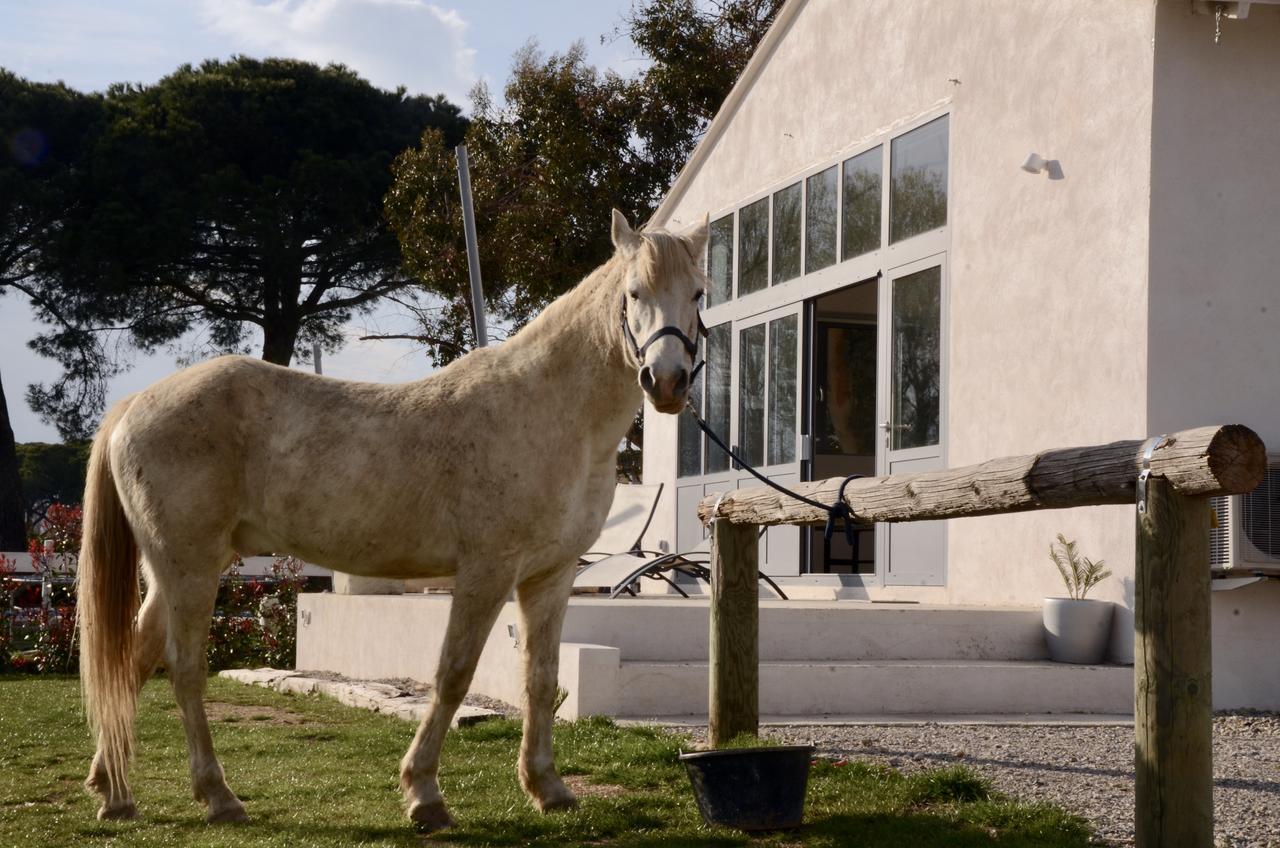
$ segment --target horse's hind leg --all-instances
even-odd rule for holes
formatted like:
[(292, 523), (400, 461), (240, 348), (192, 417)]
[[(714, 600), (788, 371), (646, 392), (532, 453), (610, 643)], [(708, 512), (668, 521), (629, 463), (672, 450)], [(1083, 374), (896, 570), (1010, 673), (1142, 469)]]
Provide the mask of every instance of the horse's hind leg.
[(437, 670), (432, 704), (401, 764), (400, 784), (404, 794), (409, 817), (425, 832), (451, 826), (454, 822), (444, 803), (437, 779), (440, 751), (455, 712), (468, 691), (481, 652), (510, 588), (497, 574), (487, 573), (469, 581), (460, 569)]
[[(139, 611), (135, 632), (135, 669), (137, 673), (137, 688), (141, 688), (154, 670), (164, 648), (167, 614), (167, 609), (154, 585), (150, 587)], [(124, 798), (110, 798), (110, 782), (108, 776), (108, 767), (103, 752), (100, 747), (93, 758), (86, 787), (102, 796), (104, 800), (100, 818), (135, 818), (136, 806), (126, 787)]]
[(516, 591), (520, 616), (520, 632), (524, 649), (525, 677), (523, 734), (518, 769), (522, 787), (541, 812), (577, 806), (575, 796), (556, 773), (552, 744), (553, 710), (558, 680), (559, 644), (574, 568), (566, 567), (535, 575), (520, 582)]
[(215, 756), (203, 702), (206, 680), (206, 643), (219, 582), (219, 572), (199, 574), (186, 573), (181, 585), (167, 585), (163, 588), (169, 600), (169, 630), (166, 648), (166, 662), (186, 735), (194, 798), (208, 805), (207, 822), (246, 822), (247, 816), (243, 805), (227, 785), (223, 771)]

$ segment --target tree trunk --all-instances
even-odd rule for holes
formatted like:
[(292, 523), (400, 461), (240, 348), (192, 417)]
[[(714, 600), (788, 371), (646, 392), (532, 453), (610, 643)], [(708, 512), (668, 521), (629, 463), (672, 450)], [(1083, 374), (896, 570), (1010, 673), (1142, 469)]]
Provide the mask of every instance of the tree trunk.
[(0, 552), (25, 551), (27, 546), (25, 522), (25, 504), (22, 492), (15, 438), (10, 422), (2, 383), (0, 383)]
[(286, 367), (290, 365), (293, 355), (299, 327), (296, 323), (288, 323), (282, 321), (264, 325), (264, 344), (262, 357), (265, 361)]

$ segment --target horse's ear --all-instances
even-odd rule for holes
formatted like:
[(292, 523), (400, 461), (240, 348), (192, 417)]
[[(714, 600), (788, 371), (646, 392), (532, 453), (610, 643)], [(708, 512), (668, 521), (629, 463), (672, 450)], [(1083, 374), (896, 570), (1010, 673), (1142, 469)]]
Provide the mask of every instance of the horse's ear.
[(700, 261), (707, 245), (709, 233), (709, 213), (704, 215), (703, 221), (695, 225), (683, 234), (683, 238), (689, 243), (690, 250), (696, 261)]
[(611, 234), (612, 242), (616, 249), (625, 253), (631, 253), (637, 250), (641, 244), (641, 236), (632, 229), (625, 216), (618, 209), (613, 209)]

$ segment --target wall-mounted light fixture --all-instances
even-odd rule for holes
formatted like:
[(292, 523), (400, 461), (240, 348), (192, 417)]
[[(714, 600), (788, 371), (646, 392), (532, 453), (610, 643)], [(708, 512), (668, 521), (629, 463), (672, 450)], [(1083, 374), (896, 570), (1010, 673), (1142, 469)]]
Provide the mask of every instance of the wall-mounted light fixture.
[(1023, 170), (1029, 173), (1036, 174), (1042, 173), (1048, 166), (1049, 162), (1038, 154), (1034, 152), (1031, 152), (1021, 166)]

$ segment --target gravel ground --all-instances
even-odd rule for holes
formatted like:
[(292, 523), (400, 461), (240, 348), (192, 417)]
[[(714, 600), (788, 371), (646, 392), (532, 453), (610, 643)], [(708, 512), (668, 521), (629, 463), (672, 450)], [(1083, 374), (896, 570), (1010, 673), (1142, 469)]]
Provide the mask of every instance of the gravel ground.
[[(1000, 791), (1024, 801), (1050, 801), (1082, 816), (1094, 827), (1102, 845), (1133, 845), (1134, 792), (1133, 731), (1131, 726), (900, 724), (892, 725), (838, 725), (768, 726), (763, 734), (791, 744), (813, 743), (823, 755), (875, 761), (906, 772), (960, 763), (987, 776)], [(1280, 848), (1280, 714), (1219, 714), (1214, 718), (1215, 845), (1224, 848)], [(705, 742), (706, 727), (671, 728)]]

